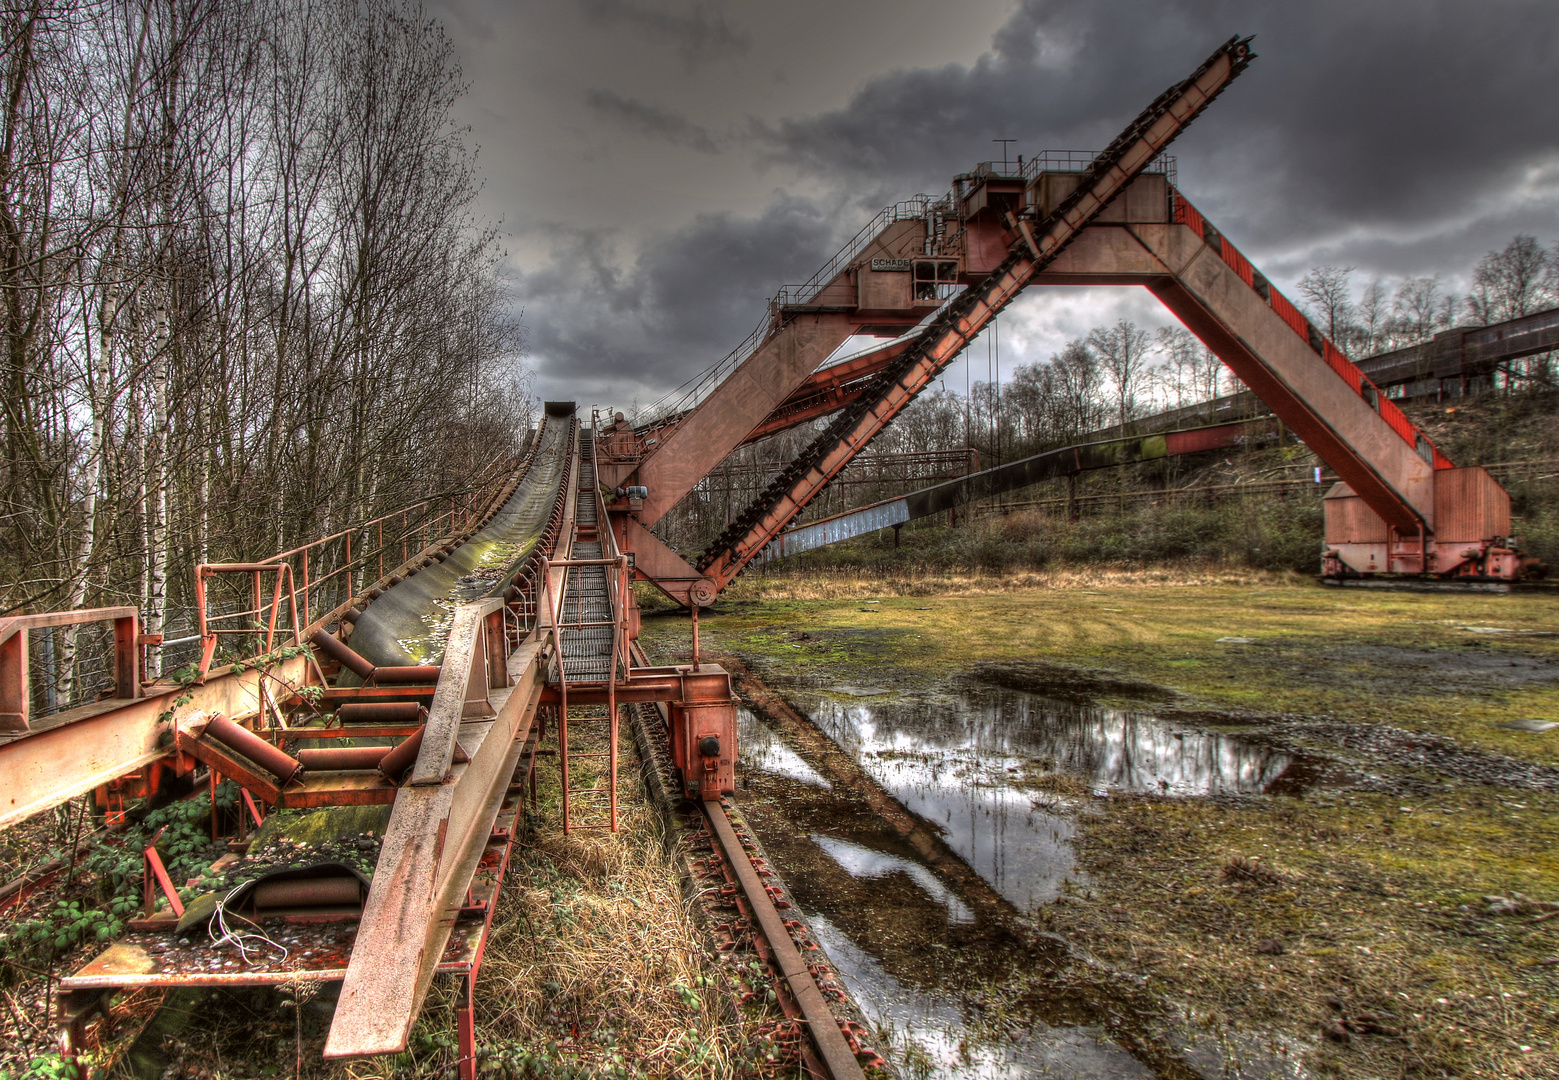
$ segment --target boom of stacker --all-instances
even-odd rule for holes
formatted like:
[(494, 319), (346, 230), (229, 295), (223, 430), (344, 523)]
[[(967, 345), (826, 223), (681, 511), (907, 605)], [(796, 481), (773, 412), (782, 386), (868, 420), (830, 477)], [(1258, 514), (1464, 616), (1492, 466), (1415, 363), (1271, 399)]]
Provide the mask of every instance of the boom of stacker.
[[(825, 429), (696, 561), (697, 571), (661, 545), (639, 572), (684, 602), (707, 602), (782, 533), (835, 476), (1025, 288), (1031, 285), (1142, 285), (1154, 293), (1342, 479), (1326, 496), (1322, 575), (1332, 579), (1400, 575), (1510, 582), (1529, 568), (1510, 532), (1509, 495), (1481, 467), (1456, 468), (1407, 417), (1175, 188), (1162, 149), (1252, 59), (1247, 40), (1231, 39), (1185, 82), (1169, 90), (1098, 157), (1053, 153), (1014, 166), (991, 161), (955, 178), (951, 192), (937, 201), (923, 197), (888, 208), (806, 285), (784, 288), (771, 302), (767, 324), (703, 384), (686, 407), (636, 431), (621, 423), (609, 432), (603, 477), (627, 494), (610, 508), (626, 545), (647, 531), (738, 445), (832, 414)], [(820, 366), (849, 334), (901, 334), (913, 323), (919, 330), (840, 364)]]

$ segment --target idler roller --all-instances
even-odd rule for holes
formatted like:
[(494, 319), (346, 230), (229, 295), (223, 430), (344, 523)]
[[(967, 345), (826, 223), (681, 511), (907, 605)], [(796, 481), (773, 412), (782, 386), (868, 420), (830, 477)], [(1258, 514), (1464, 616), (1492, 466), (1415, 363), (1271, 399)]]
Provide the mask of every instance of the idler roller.
[(298, 776), (304, 769), (303, 763), (287, 754), (270, 743), (228, 719), (218, 716), (210, 720), (205, 727), (203, 734), (253, 762), (278, 778), (280, 785), (284, 786)]
[(351, 649), (334, 636), (322, 629), (313, 636), (311, 643), (343, 666), (366, 681), (375, 674), (375, 666), (362, 656)]
[(362, 898), (362, 884), (356, 877), (344, 876), (297, 878), (261, 882), (254, 888), (253, 897), (255, 910), (351, 906), (360, 906)]
[(360, 771), (377, 769), (381, 761), (392, 748), (384, 746), (366, 746), (362, 747), (340, 747), (305, 749), (297, 750), (297, 757), (301, 764), (310, 770), (331, 771)]
[(337, 711), (337, 717), (342, 724), (361, 723), (390, 724), (419, 724), (425, 721), (426, 709), (418, 702), (368, 702), (342, 704)]
[(336, 638), (324, 630), (319, 630), (311, 640), (314, 645), (367, 683), (371, 681), (377, 685), (427, 684), (437, 682), (441, 669), (438, 665), (394, 666), (377, 667)]
[(404, 740), (382, 757), (376, 766), (381, 774), (392, 783), (398, 783), (401, 777), (416, 761), (426, 728), (422, 728)]

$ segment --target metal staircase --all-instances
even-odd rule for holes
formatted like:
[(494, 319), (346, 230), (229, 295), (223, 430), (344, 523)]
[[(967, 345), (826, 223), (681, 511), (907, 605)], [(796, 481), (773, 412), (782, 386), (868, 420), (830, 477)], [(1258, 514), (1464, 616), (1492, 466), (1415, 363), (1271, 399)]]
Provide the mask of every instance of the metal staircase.
[[(557, 733), (561, 777), (564, 830), (597, 828), (618, 830), (617, 777), (619, 722), (616, 688), (628, 675), (628, 639), (625, 608), (627, 592), (627, 559), (618, 553), (610, 530), (603, 530), (604, 516), (597, 474), (594, 431), (588, 429), (580, 434), (575, 505), (568, 559), (551, 562), (550, 569), (559, 571), (557, 616), (553, 624), (554, 652), (553, 680), (558, 688)], [(605, 725), (606, 750), (582, 750), (570, 741), (571, 725)], [(569, 692), (605, 689), (605, 700), (570, 706)], [(581, 762), (605, 760), (606, 787), (602, 788), (599, 771), (579, 768)], [(586, 821), (575, 821), (576, 808), (590, 815)], [(574, 786), (587, 778), (593, 781), (587, 786)], [(599, 738), (591, 737), (591, 745), (599, 745)]]

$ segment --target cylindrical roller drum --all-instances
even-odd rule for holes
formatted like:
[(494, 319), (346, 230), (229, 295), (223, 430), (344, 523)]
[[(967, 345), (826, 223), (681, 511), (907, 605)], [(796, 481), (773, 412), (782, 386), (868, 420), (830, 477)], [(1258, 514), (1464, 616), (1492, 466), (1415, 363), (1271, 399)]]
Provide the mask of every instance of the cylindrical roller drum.
[(361, 904), (362, 890), (361, 882), (355, 877), (343, 875), (330, 877), (296, 878), (261, 882), (254, 888), (253, 897), (256, 910), (323, 907), (355, 906)]
[(370, 770), (377, 769), (381, 761), (392, 748), (385, 746), (367, 746), (363, 747), (337, 747), (297, 750), (297, 758), (307, 769), (319, 771), (354, 770)]
[(337, 711), (337, 717), (342, 724), (363, 723), (390, 724), (418, 724), (423, 722), (427, 711), (419, 702), (368, 702), (342, 704)]
[(416, 761), (426, 728), (422, 728), (404, 740), (383, 757), (378, 765), (379, 771), (393, 783), (398, 783), (401, 776)]
[(256, 735), (224, 717), (217, 716), (205, 726), (204, 734), (253, 762), (278, 778), (279, 783), (284, 786), (297, 776), (304, 768), (302, 763)]
[(313, 645), (366, 681), (375, 671), (375, 666), (325, 630), (320, 630), (310, 639)]

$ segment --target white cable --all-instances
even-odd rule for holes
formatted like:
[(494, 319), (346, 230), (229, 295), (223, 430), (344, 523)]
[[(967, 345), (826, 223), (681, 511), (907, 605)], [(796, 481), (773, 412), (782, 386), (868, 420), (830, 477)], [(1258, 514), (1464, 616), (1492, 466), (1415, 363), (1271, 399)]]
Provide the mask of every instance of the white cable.
[[(278, 962), (285, 963), (290, 952), (287, 948), (271, 939), (252, 921), (240, 915), (234, 916), (255, 927), (256, 931), (252, 933), (234, 930), (229, 927), (226, 920), (226, 903), (246, 886), (242, 884), (233, 889), (216, 904), (213, 914), (208, 921), (208, 934), (215, 949), (230, 942), (239, 952), (241, 957), (246, 964), (253, 966), (248, 950), (252, 948), (258, 950), (263, 945), (280, 951)], [(212, 928), (213, 922), (222, 933), (219, 938)], [(255, 939), (256, 943), (246, 946), (245, 939)]]

